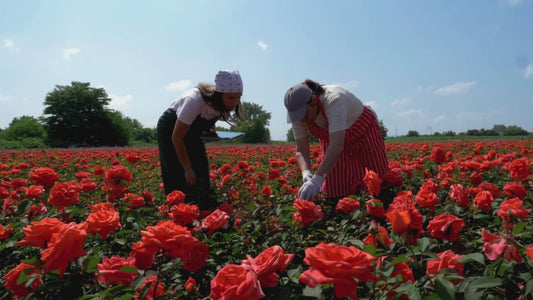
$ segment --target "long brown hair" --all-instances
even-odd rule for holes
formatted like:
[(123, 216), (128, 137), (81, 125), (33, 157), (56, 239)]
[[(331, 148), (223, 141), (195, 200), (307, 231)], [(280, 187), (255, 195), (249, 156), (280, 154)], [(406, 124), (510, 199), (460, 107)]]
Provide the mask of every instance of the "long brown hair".
[[(197, 86), (204, 100), (213, 107), (216, 111), (220, 113), (222, 120), (229, 123), (232, 118), (231, 115), (231, 111), (228, 111), (225, 107), (222, 100), (222, 95), (223, 93), (215, 91), (215, 86), (211, 84), (205, 83), (199, 83)], [(234, 115), (240, 120), (245, 120), (244, 113), (241, 102), (235, 107)]]
[(305, 85), (310, 88), (315, 95), (320, 95), (324, 93), (325, 91), (322, 84), (319, 83), (309, 79), (307, 79), (302, 83)]

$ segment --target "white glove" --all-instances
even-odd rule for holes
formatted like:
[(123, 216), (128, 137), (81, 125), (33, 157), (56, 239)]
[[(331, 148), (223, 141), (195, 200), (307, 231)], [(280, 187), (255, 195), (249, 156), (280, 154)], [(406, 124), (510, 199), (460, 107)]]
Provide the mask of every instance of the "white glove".
[(311, 200), (320, 192), (323, 181), (324, 183), (324, 178), (320, 176), (315, 175), (309, 180), (303, 184), (299, 190), (298, 195), (299, 198), (301, 199), (310, 201)]
[(305, 183), (310, 180), (313, 176), (311, 171), (309, 170), (304, 170), (303, 172), (302, 170), (303, 183)]

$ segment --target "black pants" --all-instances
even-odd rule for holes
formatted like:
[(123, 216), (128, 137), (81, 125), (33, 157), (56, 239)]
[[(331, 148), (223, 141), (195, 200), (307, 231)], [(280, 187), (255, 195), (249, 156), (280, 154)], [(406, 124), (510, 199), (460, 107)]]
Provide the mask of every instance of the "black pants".
[(192, 124), (184, 140), (191, 166), (196, 174), (196, 185), (192, 186), (187, 185), (183, 167), (179, 161), (171, 139), (177, 118), (175, 111), (169, 109), (163, 113), (158, 122), (157, 127), (157, 136), (160, 159), (162, 177), (166, 196), (174, 190), (178, 190), (186, 194), (186, 202), (198, 205), (201, 210), (212, 209), (217, 206), (216, 197), (210, 187), (209, 168), (206, 151), (204, 143), (201, 139), (201, 134), (205, 127), (210, 127), (213, 121), (209, 121), (198, 117)]

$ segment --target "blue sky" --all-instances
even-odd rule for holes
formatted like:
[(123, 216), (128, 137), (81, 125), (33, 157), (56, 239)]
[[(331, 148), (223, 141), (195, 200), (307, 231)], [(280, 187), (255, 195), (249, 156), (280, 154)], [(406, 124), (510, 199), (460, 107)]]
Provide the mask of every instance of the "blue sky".
[(448, 131), (463, 132), (469, 129), (491, 129), (494, 124), (516, 125), (533, 132), (533, 0), (368, 1), (348, 0), (343, 1), (283, 0), (255, 1), (236, 0), (212, 1), (203, 0), (187, 1), (57, 1), (0, 1), (0, 128), (5, 129), (14, 117), (25, 115), (39, 117), (43, 114), (45, 97), (57, 85), (70, 85), (72, 81), (90, 82), (91, 86), (104, 88), (112, 100), (110, 107), (138, 120), (146, 127), (155, 127), (159, 116), (182, 91), (202, 82), (213, 82), (217, 70), (235, 69), (240, 71), (244, 82), (243, 101), (256, 103), (272, 114), (269, 129), (274, 140), (285, 140), (289, 128), (282, 99), (287, 88), (308, 78), (326, 84), (340, 84), (348, 88), (365, 103), (372, 106), (389, 131), (389, 136), (404, 135), (411, 129), (423, 134)]

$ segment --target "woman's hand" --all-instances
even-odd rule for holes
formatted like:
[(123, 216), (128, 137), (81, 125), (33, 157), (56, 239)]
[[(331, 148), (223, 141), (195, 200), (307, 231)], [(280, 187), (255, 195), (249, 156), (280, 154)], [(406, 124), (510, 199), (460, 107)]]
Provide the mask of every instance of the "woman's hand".
[(196, 176), (194, 171), (191, 167), (191, 169), (188, 169), (184, 172), (187, 183), (189, 186), (193, 186), (196, 185)]

